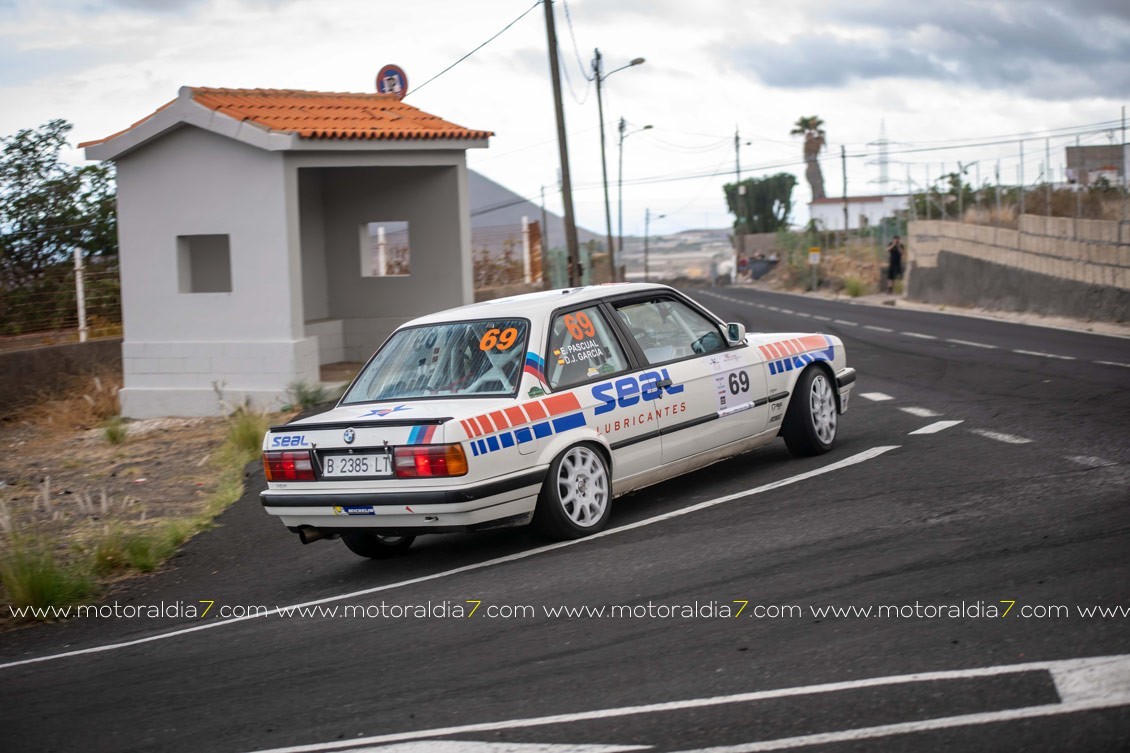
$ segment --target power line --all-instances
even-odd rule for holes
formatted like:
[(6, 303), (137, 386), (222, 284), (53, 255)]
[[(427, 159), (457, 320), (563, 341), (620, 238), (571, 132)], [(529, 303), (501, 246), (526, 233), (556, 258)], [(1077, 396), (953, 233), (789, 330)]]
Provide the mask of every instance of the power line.
[(587, 80), (591, 82), (594, 77), (590, 77), (587, 72), (586, 67), (580, 55), (578, 46), (575, 35), (571, 14), (567, 0), (563, 0), (563, 5), (572, 44), (578, 65), (583, 77)]
[(488, 44), (496, 39), (536, 8), (541, 5), (542, 0), (538, 0), (528, 9), (484, 42), (444, 69), (434, 76), (415, 88), (414, 91), (418, 91), (466, 60)]

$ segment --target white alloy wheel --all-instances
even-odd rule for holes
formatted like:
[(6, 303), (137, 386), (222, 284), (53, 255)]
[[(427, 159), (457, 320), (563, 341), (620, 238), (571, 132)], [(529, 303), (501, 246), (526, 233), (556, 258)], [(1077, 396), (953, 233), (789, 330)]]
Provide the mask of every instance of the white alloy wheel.
[(838, 417), (835, 392), (828, 374), (820, 367), (810, 366), (798, 378), (794, 387), (794, 393), (789, 403), (780, 433), (791, 453), (797, 456), (810, 456), (825, 453), (831, 449), (836, 438)]
[(557, 479), (559, 503), (564, 513), (574, 524), (583, 528), (591, 527), (603, 518), (609, 499), (609, 487), (607, 471), (601, 457), (590, 447), (582, 445), (570, 449), (565, 455), (558, 467)]
[(812, 381), (809, 393), (810, 411), (813, 428), (817, 436), (824, 444), (829, 444), (835, 439), (837, 424), (837, 418), (835, 398), (832, 388), (826, 377), (823, 373), (818, 373)]
[(604, 527), (610, 515), (612, 494), (611, 475), (604, 456), (597, 447), (585, 443), (568, 448), (551, 463), (537, 503), (533, 524), (545, 535), (560, 540), (575, 539), (598, 532)]

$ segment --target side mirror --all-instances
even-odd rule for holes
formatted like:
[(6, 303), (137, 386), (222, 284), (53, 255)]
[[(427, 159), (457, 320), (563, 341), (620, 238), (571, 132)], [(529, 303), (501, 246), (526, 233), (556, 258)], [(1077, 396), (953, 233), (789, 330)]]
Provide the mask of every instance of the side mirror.
[(727, 337), (731, 345), (732, 344), (739, 344), (745, 341), (746, 333), (746, 329), (744, 325), (740, 323), (732, 322), (727, 324)]

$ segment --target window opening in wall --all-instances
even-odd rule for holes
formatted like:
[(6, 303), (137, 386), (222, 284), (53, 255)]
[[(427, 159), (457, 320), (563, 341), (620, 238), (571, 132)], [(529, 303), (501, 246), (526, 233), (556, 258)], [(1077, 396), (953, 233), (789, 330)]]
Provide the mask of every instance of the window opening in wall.
[(360, 228), (361, 270), (362, 277), (379, 277), (406, 276), (410, 274), (410, 250), (408, 221), (383, 221), (363, 223)]
[(232, 293), (230, 237), (226, 234), (177, 235), (178, 290), (182, 293)]

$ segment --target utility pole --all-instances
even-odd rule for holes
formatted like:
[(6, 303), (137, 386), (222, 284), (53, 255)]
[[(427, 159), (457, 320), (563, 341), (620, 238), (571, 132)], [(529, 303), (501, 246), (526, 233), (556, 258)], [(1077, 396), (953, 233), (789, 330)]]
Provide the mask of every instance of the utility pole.
[(741, 183), (740, 149), (741, 144), (739, 131), (736, 124), (734, 137), (735, 155), (735, 169), (738, 198), (738, 221), (737, 226), (739, 259), (744, 258), (745, 252), (745, 234), (749, 229), (746, 225), (745, 221), (747, 210), (746, 187)]
[(847, 241), (849, 212), (847, 186), (846, 157), (846, 146), (841, 145), (841, 156), (843, 176), (843, 193), (844, 205), (843, 210), (845, 227), (844, 228), (844, 245), (846, 246)]
[[(651, 216), (649, 207), (645, 211), (645, 225), (644, 248), (644, 265), (645, 281), (649, 281), (649, 227)], [(665, 213), (656, 216), (656, 220), (666, 217)]]
[(607, 249), (609, 266), (609, 281), (615, 282), (617, 278), (616, 272), (615, 253), (613, 242), (610, 206), (606, 154), (605, 124), (604, 123), (602, 97), (602, 57), (599, 49), (594, 49), (593, 70), (595, 80), (600, 122), (600, 136), (602, 171), (606, 220)]
[(556, 122), (561, 170), (561, 186), (567, 254), (568, 279), (570, 287), (577, 286), (581, 277), (578, 245), (572, 198), (567, 142), (558, 57), (558, 49), (552, 0), (544, 0), (547, 34), (548, 51), (554, 98)]
[(925, 194), (926, 214), (926, 218), (928, 221), (932, 219), (931, 214), (931, 199), (930, 194), (932, 187), (929, 176), (929, 167), (927, 163), (925, 166)]
[(545, 186), (540, 186), (541, 198), (541, 261), (542, 279), (543, 287), (547, 288), (550, 277), (548, 272), (549, 264), (549, 252), (550, 246), (548, 228), (547, 213), (545, 203)]
[(1046, 216), (1051, 216), (1052, 191), (1051, 178), (1050, 147), (1050, 138), (1045, 138), (1045, 166), (1044, 170), (1046, 187)]
[(1128, 207), (1127, 180), (1127, 163), (1126, 116), (1126, 108), (1124, 104), (1121, 109), (1122, 159), (1122, 190), (1123, 196), (1122, 217), (1119, 240), (1122, 241), (1121, 228), (1125, 228), (1130, 210)]
[(1024, 161), (1024, 142), (1020, 139), (1019, 146), (1019, 161), (1018, 172), (1019, 192), (1019, 203), (1018, 224), (1020, 216), (1024, 215), (1025, 205)]

